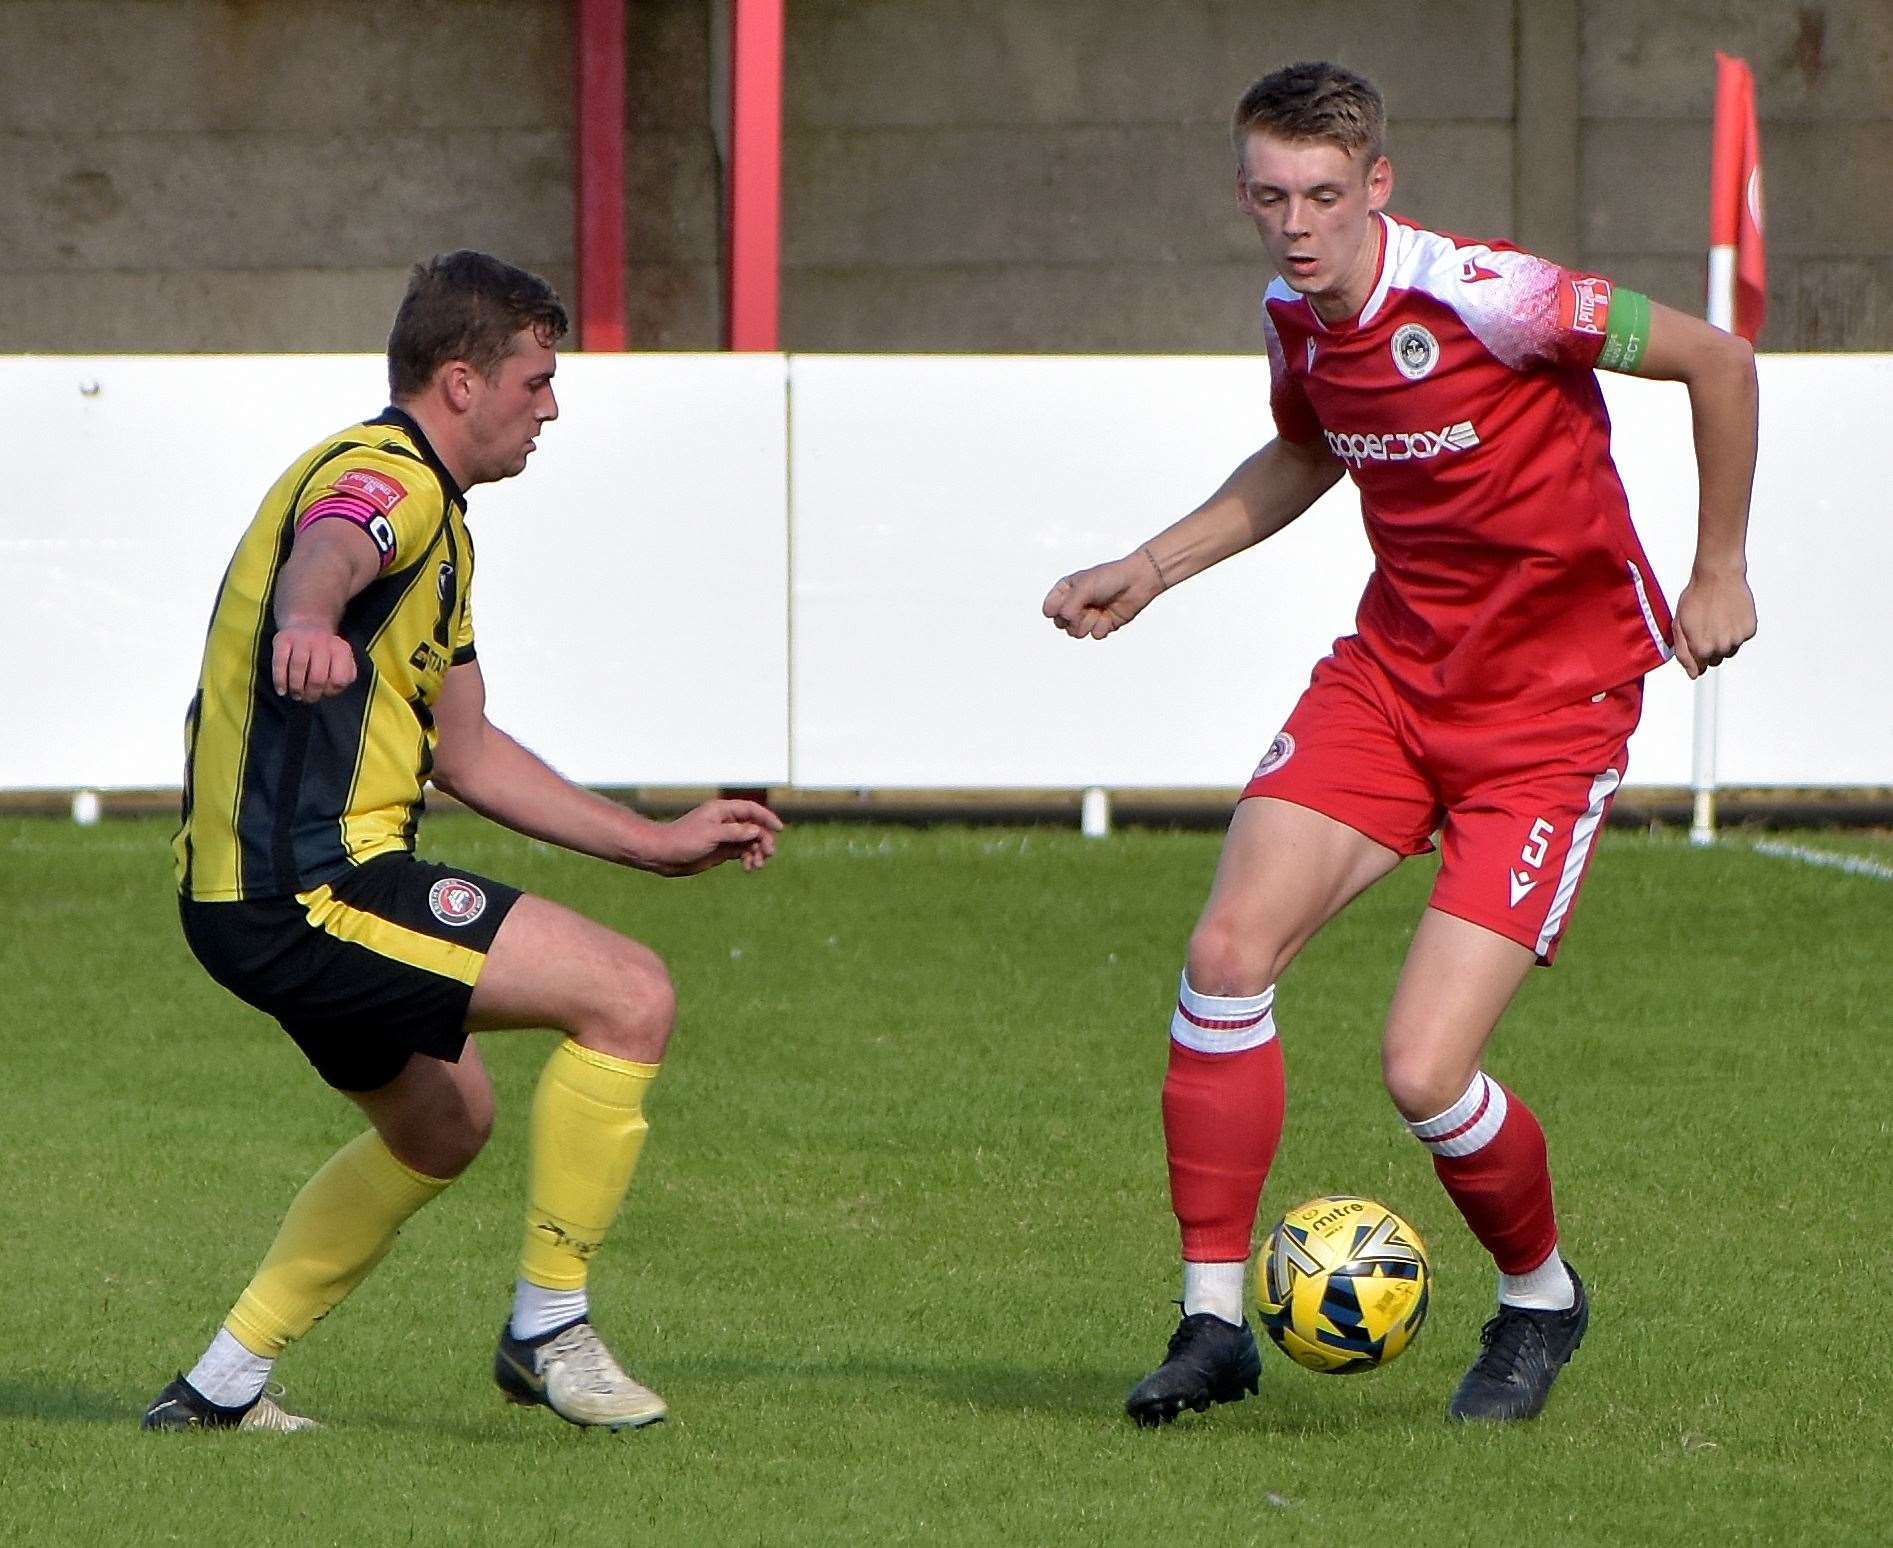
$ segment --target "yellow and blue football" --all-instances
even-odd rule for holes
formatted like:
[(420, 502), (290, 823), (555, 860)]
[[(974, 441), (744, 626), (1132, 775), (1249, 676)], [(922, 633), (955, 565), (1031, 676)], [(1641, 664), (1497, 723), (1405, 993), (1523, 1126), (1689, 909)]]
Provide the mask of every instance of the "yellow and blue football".
[(1255, 1279), (1260, 1320), (1275, 1345), (1298, 1364), (1325, 1374), (1349, 1374), (1376, 1368), (1393, 1360), (1409, 1346), (1425, 1319), (1430, 1293), (1430, 1264), (1424, 1243), (1412, 1226), (1391, 1210), (1371, 1199), (1324, 1195), (1289, 1211), (1272, 1231), (1262, 1249)]

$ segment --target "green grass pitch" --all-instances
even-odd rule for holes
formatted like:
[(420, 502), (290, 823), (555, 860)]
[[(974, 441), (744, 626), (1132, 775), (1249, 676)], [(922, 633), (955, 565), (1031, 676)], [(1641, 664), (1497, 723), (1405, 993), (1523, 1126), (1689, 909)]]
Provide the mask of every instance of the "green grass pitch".
[[(178, 939), (161, 821), (0, 820), (0, 1091), (6, 1350), (0, 1373), (0, 1540), (37, 1544), (1007, 1542), (1842, 1543), (1884, 1541), (1893, 1501), (1887, 1440), (1893, 1360), (1893, 1077), (1887, 1047), (1893, 884), (1659, 836), (1609, 834), (1558, 969), (1534, 976), (1498, 1037), (1489, 1066), (1529, 1099), (1549, 1130), (1567, 1249), (1594, 1289), (1591, 1335), (1539, 1423), (1504, 1433), (1449, 1430), (1441, 1412), (1489, 1310), (1492, 1275), (1378, 1087), (1378, 1021), (1430, 878), (1415, 862), (1359, 902), (1285, 977), (1279, 1008), (1290, 1079), (1289, 1126), (1261, 1223), (1315, 1192), (1366, 1192), (1410, 1216), (1432, 1246), (1437, 1284), (1429, 1324), (1401, 1362), (1365, 1377), (1320, 1378), (1267, 1351), (1261, 1398), (1140, 1433), (1119, 1407), (1172, 1329), (1175, 1253), (1156, 1103), (1175, 973), (1216, 856), (1215, 836), (804, 826), (767, 873), (660, 882), (554, 852), (461, 817), (430, 823), (427, 851), (545, 892), (653, 943), (671, 962), (684, 1007), (639, 1177), (593, 1280), (597, 1322), (633, 1368), (672, 1402), (673, 1422), (634, 1436), (585, 1433), (501, 1402), (486, 1369), (510, 1293), (521, 1205), (525, 1108), (548, 1034), (484, 1038), (502, 1102), (496, 1138), (465, 1179), (417, 1218), (368, 1284), (278, 1367), (294, 1403), (330, 1426), (313, 1438), (142, 1435), (141, 1405), (197, 1353), (257, 1261), (294, 1189), (360, 1122), (309, 1073), (287, 1038), (206, 980)], [(1801, 841), (1893, 860), (1893, 844), (1831, 835)]]

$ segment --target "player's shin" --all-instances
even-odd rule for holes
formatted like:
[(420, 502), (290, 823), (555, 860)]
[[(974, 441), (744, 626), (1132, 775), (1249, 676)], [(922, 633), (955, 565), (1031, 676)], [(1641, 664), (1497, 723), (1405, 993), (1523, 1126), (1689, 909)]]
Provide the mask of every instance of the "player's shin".
[(354, 1290), (391, 1248), (401, 1224), (448, 1186), (450, 1180), (425, 1176), (399, 1161), (373, 1129), (345, 1145), (309, 1179), (292, 1203), (266, 1257), (204, 1357), (188, 1378), (202, 1396), (224, 1407), (240, 1407), (261, 1393), (270, 1366), (290, 1341), (300, 1337)]
[(1235, 1324), (1244, 1320), (1244, 1280), (1260, 1193), (1280, 1139), (1285, 1107), (1283, 1062), (1272, 1013), (1274, 986), (1252, 996), (1210, 996), (1197, 992), (1184, 976), (1173, 1020), (1162, 1106), (1172, 1202), (1181, 1230), (1185, 1316), (1206, 1311)]
[(568, 1039), (550, 1057), (538, 1085), (532, 1107), (527, 1220), (511, 1333), (515, 1338), (534, 1339), (587, 1315), (586, 1286), (589, 1267), (627, 1191), (648, 1130), (642, 1107), (644, 1096), (660, 1067), (609, 1056)]
[(1474, 1234), (1493, 1256), (1500, 1272), (1500, 1300), (1505, 1304), (1541, 1310), (1561, 1310), (1571, 1306), (1574, 1292), (1557, 1249), (1558, 1238), (1545, 1135), (1535, 1116), (1516, 1094), (1479, 1072), (1460, 1099), (1439, 1115), (1407, 1125), (1433, 1154), (1436, 1174)]

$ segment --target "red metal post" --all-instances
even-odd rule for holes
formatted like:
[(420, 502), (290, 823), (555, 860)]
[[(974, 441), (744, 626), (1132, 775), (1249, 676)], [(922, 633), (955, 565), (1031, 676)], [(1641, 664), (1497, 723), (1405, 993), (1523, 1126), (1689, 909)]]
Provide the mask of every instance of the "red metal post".
[(627, 342), (624, 281), (625, 93), (625, 0), (576, 0), (576, 51), (575, 176), (576, 344), (587, 350), (624, 350)]
[(781, 167), (784, 0), (733, 0), (727, 330), (729, 349), (740, 351), (773, 351), (779, 348)]

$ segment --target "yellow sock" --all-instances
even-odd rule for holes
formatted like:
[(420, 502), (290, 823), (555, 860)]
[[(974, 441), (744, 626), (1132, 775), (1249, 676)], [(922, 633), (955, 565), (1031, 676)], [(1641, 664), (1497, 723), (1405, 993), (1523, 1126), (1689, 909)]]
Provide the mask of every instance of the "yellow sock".
[(372, 1129), (341, 1148), (308, 1181), (292, 1202), (266, 1258), (223, 1325), (252, 1354), (274, 1359), (291, 1340), (302, 1336), (359, 1284), (392, 1247), (399, 1226), (452, 1181), (425, 1176), (401, 1163)]
[(586, 1285), (589, 1260), (596, 1254), (627, 1190), (649, 1127), (642, 1113), (642, 1098), (660, 1067), (621, 1059), (583, 1047), (568, 1038), (552, 1054), (538, 1083), (531, 1115), (528, 1210), (520, 1273), (525, 1280), (550, 1289), (578, 1289)]

